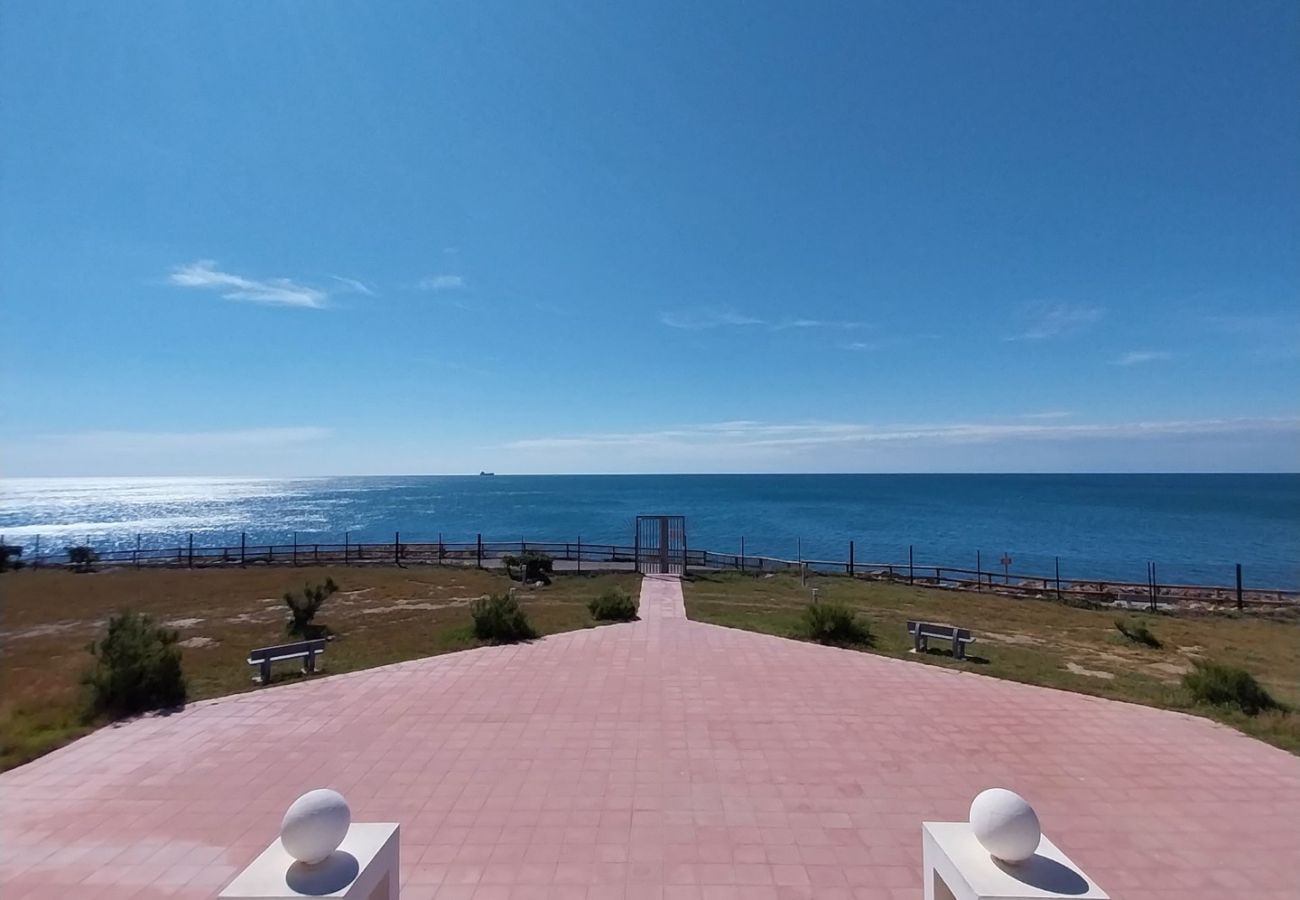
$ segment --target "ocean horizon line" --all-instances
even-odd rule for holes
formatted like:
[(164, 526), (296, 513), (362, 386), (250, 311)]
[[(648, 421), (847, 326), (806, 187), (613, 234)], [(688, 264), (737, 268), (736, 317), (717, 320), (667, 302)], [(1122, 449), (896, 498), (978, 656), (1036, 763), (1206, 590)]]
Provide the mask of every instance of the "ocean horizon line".
[(94, 475), (26, 475), (0, 476), (0, 482), (41, 481), (176, 480), (180, 479), (239, 480), (296, 480), (342, 478), (394, 478), (565, 477), (913, 477), (1068, 477), (1125, 476), (1140, 477), (1173, 476), (1183, 477), (1212, 476), (1300, 476), (1300, 470), (1168, 470), (1009, 471), (765, 471), (743, 472), (732, 471), (596, 472), (501, 472), (497, 471), (463, 472), (371, 472), (272, 474), (235, 474), (223, 473), (150, 475), (138, 474)]

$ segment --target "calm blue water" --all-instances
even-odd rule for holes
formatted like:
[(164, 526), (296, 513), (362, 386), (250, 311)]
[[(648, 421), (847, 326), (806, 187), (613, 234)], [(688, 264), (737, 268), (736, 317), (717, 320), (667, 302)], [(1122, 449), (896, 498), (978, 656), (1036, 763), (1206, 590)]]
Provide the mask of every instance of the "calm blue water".
[(850, 538), (856, 541), (859, 561), (903, 562), (912, 543), (919, 563), (973, 566), (979, 549), (988, 568), (1007, 551), (1015, 571), (1048, 573), (1059, 554), (1064, 577), (1145, 580), (1147, 560), (1159, 563), (1159, 580), (1231, 584), (1234, 562), (1243, 562), (1248, 586), (1300, 588), (1300, 475), (701, 475), (697, 476), (522, 476), (354, 477), (303, 479), (25, 479), (0, 481), (0, 536), (31, 549), (38, 533), (45, 548), (88, 542), (98, 547), (129, 547), (141, 532), (145, 546), (177, 546), (193, 531), (196, 544), (237, 543), (242, 530), (252, 543), (289, 542), (296, 530), (301, 542), (340, 542), (346, 529), (355, 541), (388, 541), (398, 529), (405, 540), (470, 540), (480, 531), (486, 540), (582, 540), (593, 543), (631, 543), (634, 515), (665, 513), (686, 515), (691, 547), (736, 553), (743, 534), (748, 553), (794, 558), (800, 541), (804, 558), (845, 559)]

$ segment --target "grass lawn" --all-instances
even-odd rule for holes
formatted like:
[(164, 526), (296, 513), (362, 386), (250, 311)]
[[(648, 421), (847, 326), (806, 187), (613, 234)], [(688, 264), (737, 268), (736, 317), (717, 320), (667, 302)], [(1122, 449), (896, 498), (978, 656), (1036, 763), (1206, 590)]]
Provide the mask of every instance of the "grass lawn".
[[(79, 676), (91, 659), (86, 645), (103, 635), (110, 614), (135, 609), (179, 631), (191, 700), (256, 689), (246, 658), (252, 648), (287, 642), (283, 593), (332, 577), (341, 590), (325, 601), (315, 621), (331, 628), (337, 636), (319, 662), (325, 675), (361, 669), (477, 646), (467, 606), (473, 598), (507, 591), (512, 584), (502, 572), (420, 566), (408, 568), (384, 567), (257, 568), (225, 570), (107, 570), (83, 574), (52, 570), (11, 572), (0, 576), (0, 770), (13, 767), (60, 746), (101, 724), (82, 722)], [(533, 625), (543, 635), (594, 626), (586, 602), (608, 587), (618, 586), (635, 597), (639, 592), (639, 576), (617, 575), (557, 575), (551, 587), (522, 589), (518, 596)], [(285, 662), (274, 667), (276, 681), (300, 677), (293, 666)]]
[[(796, 575), (756, 576), (737, 574), (695, 575), (683, 584), (689, 619), (795, 638), (813, 587), (821, 599), (841, 602), (854, 608), (873, 633), (871, 652), (1030, 683), (1209, 716), (1294, 753), (1300, 753), (1300, 713), (1263, 713), (1254, 717), (1222, 708), (1195, 704), (1180, 682), (1195, 658), (1207, 659), (1248, 669), (1280, 701), (1293, 709), (1300, 708), (1300, 618), (1269, 618), (1258, 615), (1157, 615), (1075, 608), (1053, 601), (1022, 599), (823, 576), (810, 576), (804, 588)], [(914, 655), (905, 622), (911, 618), (969, 628), (976, 639), (965, 663), (956, 660), (945, 650)], [(1163, 646), (1157, 650), (1128, 641), (1115, 627), (1116, 619), (1145, 622)]]

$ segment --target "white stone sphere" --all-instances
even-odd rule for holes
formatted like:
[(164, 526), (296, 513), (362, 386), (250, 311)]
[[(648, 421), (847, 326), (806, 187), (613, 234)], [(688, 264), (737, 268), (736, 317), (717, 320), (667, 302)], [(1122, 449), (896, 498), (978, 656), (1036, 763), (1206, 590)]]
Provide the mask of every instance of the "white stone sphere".
[(1041, 832), (1039, 820), (1034, 810), (1024, 798), (1012, 791), (1001, 788), (991, 788), (980, 793), (971, 804), (969, 820), (974, 835), (993, 857), (1009, 863), (1021, 862), (1033, 856), (1040, 842)]
[(327, 859), (339, 846), (346, 836), (351, 822), (350, 808), (344, 798), (337, 792), (329, 789), (317, 789), (304, 794), (292, 803), (284, 816), (280, 834), (281, 843), (290, 856), (304, 863), (315, 864)]

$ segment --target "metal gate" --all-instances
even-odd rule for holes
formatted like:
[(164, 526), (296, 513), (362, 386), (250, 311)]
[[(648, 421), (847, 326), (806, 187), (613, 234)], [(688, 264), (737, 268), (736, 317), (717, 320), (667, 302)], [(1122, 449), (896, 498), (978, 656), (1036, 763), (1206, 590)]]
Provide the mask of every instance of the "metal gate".
[(686, 575), (687, 543), (684, 516), (637, 516), (635, 525), (636, 571), (642, 574), (661, 574)]

